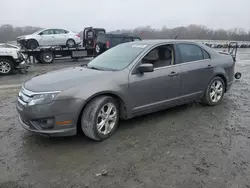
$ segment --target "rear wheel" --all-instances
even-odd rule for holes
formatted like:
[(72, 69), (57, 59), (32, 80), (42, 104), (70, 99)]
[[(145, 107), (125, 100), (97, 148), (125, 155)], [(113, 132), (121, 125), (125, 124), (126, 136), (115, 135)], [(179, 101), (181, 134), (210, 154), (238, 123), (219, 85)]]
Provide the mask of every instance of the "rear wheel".
[(31, 39), (27, 41), (27, 45), (28, 49), (36, 49), (39, 45), (39, 44), (35, 39)]
[(68, 39), (66, 43), (66, 46), (71, 48), (76, 46), (76, 44), (74, 40), (72, 39)]
[(107, 96), (102, 96), (94, 99), (88, 103), (83, 112), (81, 120), (81, 124), (82, 130), (86, 136), (97, 141), (101, 141), (106, 139), (110, 137), (114, 132), (115, 131), (119, 121), (119, 107), (117, 102), (114, 98)]
[(202, 101), (206, 104), (212, 106), (217, 105), (222, 99), (224, 95), (225, 91), (225, 83), (222, 78), (221, 78), (217, 76), (211, 80), (206, 89), (205, 94)]
[(39, 60), (43, 63), (47, 63), (48, 64), (53, 63), (54, 59), (54, 54), (51, 52), (44, 52), (40, 55), (40, 59)]
[(14, 69), (14, 63), (11, 61), (7, 59), (1, 58), (0, 59), (0, 75), (8, 75), (13, 73)]

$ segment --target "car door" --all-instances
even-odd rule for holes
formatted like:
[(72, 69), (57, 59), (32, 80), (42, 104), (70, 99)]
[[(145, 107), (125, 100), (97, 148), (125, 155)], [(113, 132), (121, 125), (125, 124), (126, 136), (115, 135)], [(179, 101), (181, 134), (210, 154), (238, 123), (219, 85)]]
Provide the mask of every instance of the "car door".
[(65, 30), (61, 29), (54, 29), (54, 35), (55, 41), (55, 45), (66, 45), (67, 39), (67, 32)]
[[(176, 105), (178, 102), (178, 98), (180, 95), (180, 86), (179, 65), (175, 65), (175, 55), (173, 45), (162, 45), (153, 49), (146, 55), (142, 58), (136, 66), (133, 71), (129, 76), (129, 86), (131, 102), (132, 113), (136, 114), (158, 110), (158, 109)], [(172, 46), (172, 54), (171, 61), (165, 61), (168, 63), (160, 63), (158, 67), (156, 65), (159, 60), (163, 60), (159, 56), (159, 49), (167, 47), (165, 46)], [(154, 71), (152, 72), (140, 74), (136, 70), (139, 65), (143, 63), (147, 63), (149, 62), (154, 64)]]
[(54, 36), (54, 30), (52, 29), (48, 29), (43, 31), (39, 34), (41, 36), (40, 41), (38, 41), (40, 45), (55, 45), (56, 42)]
[(178, 43), (177, 46), (177, 53), (181, 56), (180, 67), (181, 90), (181, 100), (186, 101), (187, 101), (199, 98), (203, 92), (204, 92), (207, 85), (212, 77), (213, 73), (213, 66), (211, 62), (210, 55), (209, 53), (199, 46), (195, 44), (183, 43)]

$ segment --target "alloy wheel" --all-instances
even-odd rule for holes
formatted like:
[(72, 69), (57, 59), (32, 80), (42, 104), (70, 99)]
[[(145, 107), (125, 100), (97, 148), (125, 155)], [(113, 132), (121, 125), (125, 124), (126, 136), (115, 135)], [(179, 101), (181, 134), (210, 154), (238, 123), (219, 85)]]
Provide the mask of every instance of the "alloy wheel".
[(106, 135), (110, 133), (113, 129), (115, 126), (117, 118), (117, 110), (116, 106), (112, 103), (106, 103), (106, 104), (102, 106), (98, 114), (97, 119), (97, 128), (98, 132), (104, 135)]

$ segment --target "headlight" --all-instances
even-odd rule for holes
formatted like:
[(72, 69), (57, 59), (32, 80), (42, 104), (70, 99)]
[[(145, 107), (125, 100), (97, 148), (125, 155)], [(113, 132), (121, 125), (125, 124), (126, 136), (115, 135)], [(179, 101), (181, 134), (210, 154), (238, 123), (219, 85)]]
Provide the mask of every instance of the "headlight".
[(40, 104), (46, 104), (50, 103), (54, 100), (56, 96), (59, 92), (54, 92), (56, 93), (52, 93), (38, 94), (34, 95), (28, 104), (30, 106)]

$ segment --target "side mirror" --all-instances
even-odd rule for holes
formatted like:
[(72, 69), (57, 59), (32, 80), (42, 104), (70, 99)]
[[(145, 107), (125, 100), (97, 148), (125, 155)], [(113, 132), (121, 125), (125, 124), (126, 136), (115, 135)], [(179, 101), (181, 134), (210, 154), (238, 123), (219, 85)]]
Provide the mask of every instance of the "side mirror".
[(154, 71), (153, 64), (141, 64), (138, 68), (138, 70), (140, 73), (149, 72), (153, 72)]

